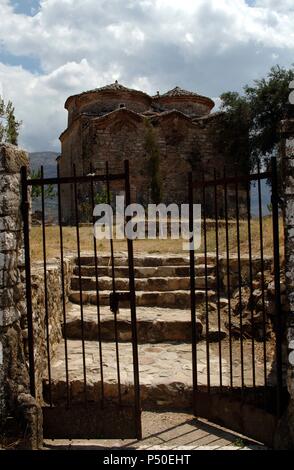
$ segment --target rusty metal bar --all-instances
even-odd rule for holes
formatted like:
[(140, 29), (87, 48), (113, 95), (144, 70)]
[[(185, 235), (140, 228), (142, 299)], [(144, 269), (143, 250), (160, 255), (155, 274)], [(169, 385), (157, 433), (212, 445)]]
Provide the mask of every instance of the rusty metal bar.
[[(67, 394), (67, 406), (70, 407), (70, 388), (69, 381), (68, 358), (67, 333), (66, 305), (65, 285), (64, 266), (64, 259), (63, 240), (62, 217), (61, 189), (60, 183), (58, 183), (58, 216), (59, 228), (60, 250), (60, 257), (61, 255), (60, 264), (61, 275), (62, 293), (63, 322), (64, 326), (63, 328), (64, 334), (65, 363), (66, 380)], [(57, 163), (57, 178), (59, 181), (60, 175), (60, 167)]]
[[(220, 299), (220, 281), (219, 258), (219, 236), (218, 229), (219, 231), (218, 216), (218, 199), (217, 190), (218, 186), (216, 182), (214, 189), (214, 198), (215, 220), (215, 230), (216, 252), (216, 278), (217, 286), (216, 284), (217, 296), (217, 304), (218, 326), (218, 335), (219, 357), (219, 366), (220, 386), (220, 390), (222, 390), (222, 349), (221, 340), (222, 342), (221, 335), (221, 322)], [(215, 183), (217, 180), (216, 171), (214, 168), (214, 177)]]
[(242, 314), (243, 316), (242, 299), (242, 285), (241, 264), (240, 241), (240, 231), (239, 208), (239, 182), (237, 173), (237, 169), (236, 167), (235, 188), (236, 210), (236, 219), (237, 241), (237, 246), (238, 268), (238, 281), (239, 303), (240, 327), (240, 345), (241, 367), (241, 379), (242, 393), (244, 388), (244, 360), (243, 337), (243, 321)]
[[(136, 319), (136, 304), (135, 281), (134, 265), (133, 246), (133, 240), (127, 238), (128, 252), (129, 281), (130, 302), (131, 316), (132, 340), (133, 364), (134, 379), (135, 399), (136, 428), (136, 435), (137, 439), (142, 439), (141, 410), (140, 384), (139, 379), (139, 371), (138, 348), (137, 317)], [(126, 159), (124, 163), (125, 175), (125, 184), (126, 202), (126, 206), (130, 206), (131, 202), (130, 176), (129, 169), (129, 163)], [(131, 218), (127, 216), (125, 222), (128, 223)]]
[[(41, 196), (42, 218), (42, 236), (43, 258), (44, 285), (44, 292), (45, 314), (46, 336), (47, 367), (48, 369), (49, 393), (49, 403), (52, 408), (52, 394), (51, 371), (50, 344), (50, 340), (49, 336), (50, 336), (49, 322), (48, 299), (47, 276), (47, 263), (46, 240), (45, 215), (45, 188), (43, 183), (41, 185)], [(43, 182), (44, 174), (43, 166), (41, 166), (41, 181)]]
[(250, 184), (248, 183), (246, 191), (247, 207), (247, 216), (248, 238), (248, 244), (249, 266), (249, 277), (250, 293), (250, 297), (251, 323), (252, 323), (251, 327), (252, 341), (251, 339), (252, 359), (252, 371), (253, 387), (255, 390), (256, 384), (255, 361), (255, 353), (254, 330), (254, 319), (253, 296), (253, 280), (252, 257), (252, 246), (251, 223), (251, 207), (250, 188)]
[[(196, 408), (196, 393), (198, 389), (198, 382), (197, 359), (197, 345), (196, 322), (196, 297), (195, 293), (196, 285), (195, 279), (196, 275), (195, 268), (195, 260), (194, 237), (194, 217), (193, 204), (194, 200), (193, 193), (193, 186), (192, 173), (188, 173), (188, 190), (189, 212), (189, 229), (190, 233), (193, 233), (193, 247), (190, 247), (190, 302), (191, 316), (192, 336), (192, 368), (193, 390), (193, 403), (194, 411)], [(191, 240), (188, 241), (191, 243)]]
[(205, 187), (214, 186), (215, 184), (220, 185), (225, 185), (223, 184), (231, 185), (239, 183), (245, 183), (261, 179), (267, 179), (271, 177), (271, 172), (264, 172), (259, 174), (257, 173), (246, 175), (236, 175), (233, 177), (221, 178), (214, 181), (214, 179), (210, 180), (204, 180), (201, 182), (194, 183), (194, 186), (197, 185), (197, 187)]
[[(205, 185), (202, 186), (203, 192), (203, 220), (204, 242), (204, 250), (205, 272), (205, 298), (206, 320), (206, 350), (207, 372), (207, 384), (208, 392), (210, 392), (210, 361), (209, 338), (209, 315), (208, 290), (208, 271), (207, 248), (207, 236), (206, 229), (207, 231), (206, 218), (206, 189)], [(203, 177), (204, 180), (204, 174)]]
[[(50, 185), (57, 185), (58, 183), (62, 184), (83, 183), (88, 183), (92, 179), (97, 182), (106, 182), (108, 176), (104, 175), (85, 175), (79, 176), (60, 177), (60, 179), (52, 177), (53, 178), (44, 178), (44, 180), (39, 178), (33, 179), (27, 179), (27, 186), (40, 186), (41, 184)], [(124, 179), (125, 175), (123, 174), (117, 174), (109, 175), (109, 181), (115, 181)]]
[(232, 342), (232, 318), (231, 303), (231, 299), (230, 294), (231, 296), (230, 267), (230, 244), (229, 235), (228, 212), (228, 191), (226, 173), (225, 167), (223, 172), (224, 178), (224, 196), (225, 222), (226, 244), (226, 271), (228, 299), (228, 309), (229, 331), (229, 341), (230, 375), (230, 386), (233, 387), (233, 363)]
[(73, 164), (74, 186), (74, 197), (75, 211), (76, 233), (77, 242), (78, 262), (79, 289), (81, 320), (82, 351), (83, 359), (83, 367), (84, 389), (84, 396), (85, 402), (87, 405), (87, 373), (86, 368), (85, 345), (84, 321), (83, 298), (82, 286), (81, 265), (80, 243), (79, 222), (79, 216), (78, 199), (77, 182), (78, 180), (76, 176), (76, 168)]
[(26, 292), (27, 318), (28, 328), (28, 341), (29, 363), (29, 370), (30, 392), (34, 398), (36, 395), (35, 370), (34, 343), (34, 331), (33, 320), (32, 297), (31, 274), (30, 242), (30, 229), (29, 214), (30, 206), (27, 181), (27, 167), (23, 166), (21, 170), (22, 205), (23, 228), (24, 244), (25, 266)]
[[(99, 347), (99, 360), (100, 366), (101, 388), (101, 407), (104, 408), (104, 398), (105, 400), (104, 391), (104, 380), (103, 357), (102, 341), (101, 328), (101, 323), (100, 300), (100, 295), (99, 280), (98, 269), (97, 246), (97, 241), (95, 237), (95, 233), (94, 232), (93, 241), (94, 256), (95, 270), (95, 281), (96, 293), (97, 315), (97, 332)], [(92, 176), (91, 181), (91, 198), (92, 212), (93, 218), (92, 217), (93, 224), (93, 228), (95, 224), (94, 210), (95, 206), (94, 183), (94, 179)], [(91, 167), (91, 173), (93, 171)]]
[[(263, 359), (264, 379), (264, 383), (265, 389), (267, 386), (267, 350), (266, 337), (267, 333), (266, 328), (266, 316), (265, 299), (265, 295), (264, 288), (265, 290), (264, 261), (263, 236), (263, 213), (262, 206), (261, 185), (261, 181), (262, 180), (258, 179), (258, 196), (259, 218), (259, 234), (261, 265), (261, 283), (262, 301), (263, 323)], [(258, 161), (257, 168), (260, 174), (260, 166)]]
[[(114, 319), (114, 326), (115, 340), (116, 358), (117, 368), (118, 390), (118, 394), (119, 404), (122, 405), (121, 381), (120, 376), (120, 365), (119, 350), (118, 339), (119, 339), (118, 335), (117, 312), (117, 308), (113, 309)], [(112, 226), (111, 221), (109, 221), (110, 237), (111, 264), (112, 276), (112, 289), (114, 297), (116, 293), (115, 270), (114, 247), (113, 244), (113, 230)], [(107, 161), (106, 164), (106, 180), (107, 196), (108, 204), (111, 205), (110, 189), (109, 170), (109, 166)]]
[(275, 327), (276, 331), (276, 359), (277, 381), (277, 416), (280, 417), (282, 413), (283, 375), (282, 338), (283, 340), (282, 321), (281, 292), (280, 285), (280, 263), (279, 240), (279, 203), (278, 186), (277, 163), (276, 158), (271, 158), (272, 180), (272, 195), (271, 199), (272, 207), (273, 237), (274, 272), (275, 296), (275, 306), (276, 310), (275, 315), (276, 323)]

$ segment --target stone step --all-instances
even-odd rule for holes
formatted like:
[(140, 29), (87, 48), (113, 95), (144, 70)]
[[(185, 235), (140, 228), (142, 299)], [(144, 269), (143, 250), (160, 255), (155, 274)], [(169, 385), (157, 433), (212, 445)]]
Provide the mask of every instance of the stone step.
[[(154, 407), (168, 407), (172, 409), (190, 407), (192, 403), (192, 361), (191, 344), (174, 342), (155, 344), (138, 344), (141, 397), (143, 408)], [(78, 340), (67, 340), (69, 385), (71, 403), (83, 403), (85, 399), (91, 402), (99, 402), (101, 398), (101, 381), (99, 347), (97, 342), (91, 341), (85, 341), (85, 370), (86, 381), (84, 381), (82, 347), (82, 342)], [(104, 382), (104, 400), (116, 401), (118, 397), (116, 350), (114, 342), (102, 343), (102, 355)], [(64, 344), (62, 341), (58, 346), (55, 357), (51, 363), (51, 393), (53, 404), (65, 404), (67, 395), (66, 380), (65, 353)], [(119, 343), (120, 372), (121, 390), (122, 399), (125, 404), (132, 402), (134, 393), (132, 347), (132, 343)], [(207, 391), (208, 374), (207, 361), (207, 351), (205, 342), (199, 342), (197, 346), (197, 379), (199, 391)], [(219, 347), (218, 343), (211, 343), (209, 351), (210, 377), (210, 386), (217, 389), (220, 384), (220, 370)], [(251, 341), (244, 341), (244, 384), (247, 391), (251, 389), (253, 384), (252, 370)], [(241, 383), (240, 364), (240, 342), (233, 342), (233, 355), (234, 359), (232, 374), (234, 387), (240, 387)], [(222, 386), (227, 387), (230, 383), (230, 366), (229, 349), (224, 345), (222, 351)], [(264, 386), (264, 372), (262, 358), (255, 357), (255, 374), (256, 386)], [(268, 365), (268, 384), (273, 386), (274, 374), (269, 375), (273, 365), (272, 360)], [(48, 400), (49, 392), (48, 380), (44, 378), (43, 383), (45, 400)]]
[[(135, 277), (139, 279), (141, 278), (158, 277), (188, 277), (190, 273), (190, 269), (188, 265), (186, 266), (149, 266), (135, 267)], [(95, 266), (81, 266), (81, 276), (92, 277), (96, 277), (96, 270)], [(128, 277), (129, 270), (127, 266), (115, 266), (115, 273), (116, 277)], [(98, 266), (97, 271), (99, 277), (104, 276), (112, 276), (112, 271), (111, 266)], [(196, 265), (195, 271), (197, 276), (203, 276), (205, 273), (205, 264)], [(213, 264), (207, 266), (207, 271), (208, 275), (215, 275), (215, 267)], [(79, 276), (79, 270), (78, 266), (75, 266), (74, 271), (74, 275)]]
[[(163, 291), (186, 290), (190, 289), (190, 277), (151, 277), (146, 279), (136, 279), (136, 289), (140, 291)], [(72, 277), (71, 282), (71, 290), (79, 290), (81, 285), (82, 290), (87, 291), (96, 290), (96, 277), (82, 277), (80, 280), (79, 277)], [(99, 290), (112, 290), (112, 277), (99, 277)], [(116, 289), (123, 291), (129, 291), (129, 278), (115, 278)], [(196, 277), (196, 289), (206, 289), (206, 279), (203, 277)], [(216, 280), (214, 276), (207, 276), (207, 285), (208, 289), (216, 289)]]
[[(176, 291), (158, 291), (148, 292), (136, 291), (136, 302), (137, 306), (160, 307), (183, 309), (188, 309), (190, 305), (190, 292), (187, 290), (180, 290)], [(96, 291), (87, 291), (89, 292), (82, 291), (82, 304), (97, 304), (97, 295)], [(109, 298), (111, 290), (99, 291), (100, 304), (101, 306), (109, 305)], [(69, 300), (74, 303), (79, 304), (80, 302), (80, 291), (72, 291), (69, 296)], [(203, 302), (206, 297), (205, 290), (196, 290), (195, 293), (197, 302)], [(215, 299), (216, 295), (215, 291), (209, 290), (207, 294), (209, 301)], [(129, 307), (129, 302), (127, 301), (120, 302), (120, 307)]]
[[(153, 254), (145, 254), (140, 256), (136, 255), (134, 257), (134, 265), (137, 267), (147, 267), (170, 266), (189, 266), (189, 255), (181, 255), (173, 254), (175, 255), (167, 254), (169, 255)], [(93, 255), (82, 255), (80, 258), (80, 262), (82, 266), (95, 266), (95, 259)], [(111, 260), (109, 255), (102, 255), (97, 258), (98, 265), (105, 267), (111, 265)], [(128, 266), (128, 259), (126, 255), (116, 255), (115, 258), (115, 264), (118, 266)], [(211, 253), (207, 253), (207, 260), (208, 264), (214, 264), (216, 259), (215, 254)], [(195, 264), (204, 264), (204, 255), (200, 254), (199, 255), (195, 254)], [(76, 259), (76, 263), (78, 264), (78, 259)]]
[[(137, 325), (138, 341), (141, 343), (158, 343), (166, 341), (191, 341), (191, 312), (188, 310), (184, 310), (164, 308), (159, 308), (137, 307)], [(80, 306), (72, 304), (68, 306), (66, 324), (63, 329), (64, 335), (69, 339), (81, 339), (82, 337)], [(98, 337), (98, 323), (97, 306), (86, 305), (83, 311), (83, 331), (85, 340), (97, 341)], [(100, 319), (101, 341), (113, 341), (115, 338), (115, 327), (114, 316), (108, 307), (100, 307)], [(118, 340), (122, 342), (131, 341), (132, 338), (130, 309), (120, 309), (117, 319), (117, 324)], [(196, 336), (200, 340), (203, 328), (201, 321), (196, 319)]]

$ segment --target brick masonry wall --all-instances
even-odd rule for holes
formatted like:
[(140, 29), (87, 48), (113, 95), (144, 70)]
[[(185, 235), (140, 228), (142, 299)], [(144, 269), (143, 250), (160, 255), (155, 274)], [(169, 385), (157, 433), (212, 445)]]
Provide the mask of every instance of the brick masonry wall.
[[(146, 150), (147, 121), (153, 130), (154, 142), (158, 149), (160, 157), (159, 172), (162, 190), (162, 203), (182, 203), (187, 202), (187, 176), (189, 171), (194, 172), (196, 180), (202, 177), (203, 172), (208, 180), (212, 178), (214, 167), (221, 174), (226, 163), (231, 168), (230, 162), (225, 162), (224, 156), (216, 148), (214, 136), (220, 129), (220, 115), (193, 120), (177, 112), (164, 113), (160, 115), (147, 117), (133, 112), (125, 108), (101, 117), (81, 116), (62, 138), (61, 174), (64, 176), (72, 174), (72, 163), (76, 165), (77, 174), (87, 174), (90, 170), (90, 164), (97, 173), (105, 172), (104, 163), (108, 161), (111, 172), (121, 171), (123, 167), (123, 161), (128, 158), (130, 162), (131, 188), (133, 200), (140, 203), (146, 204), (150, 202), (151, 184), (151, 177), (149, 167), (150, 157)], [(74, 221), (73, 192), (71, 185), (62, 185), (62, 200), (64, 218), (65, 222)], [(208, 211), (213, 212), (214, 203), (212, 192), (207, 191), (206, 198), (206, 204)], [(244, 193), (240, 187), (241, 215), (245, 199)], [(112, 188), (118, 192), (124, 189), (122, 184), (112, 184)], [(221, 212), (224, 199), (223, 195), (219, 196), (219, 209)], [(202, 192), (199, 197), (195, 196), (195, 202), (202, 203)], [(85, 195), (89, 188), (80, 188), (80, 193)], [(227, 192), (230, 201), (231, 187)]]

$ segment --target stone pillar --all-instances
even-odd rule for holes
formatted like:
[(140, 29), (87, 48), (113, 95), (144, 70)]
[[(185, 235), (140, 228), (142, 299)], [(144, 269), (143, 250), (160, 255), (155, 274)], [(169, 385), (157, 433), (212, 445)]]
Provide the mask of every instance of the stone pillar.
[(276, 440), (276, 447), (282, 449), (294, 449), (294, 119), (289, 119), (282, 122), (281, 130), (282, 136), (281, 148), (283, 193), (284, 207), (285, 247), (285, 271), (287, 295), (289, 304), (289, 312), (287, 324), (287, 341), (288, 355), (287, 378), (287, 384), (290, 400), (288, 408), (279, 425)]
[(1, 143), (0, 148), (0, 411), (1, 415), (0, 446), (4, 447), (7, 442), (19, 442), (21, 447), (35, 449), (40, 446), (42, 435), (42, 414), (34, 399), (29, 392), (29, 385), (28, 370), (24, 347), (23, 337), (26, 333), (26, 311), (24, 273), (22, 225), (21, 212), (21, 191), (20, 168), (24, 165), (28, 166), (28, 154), (14, 146)]

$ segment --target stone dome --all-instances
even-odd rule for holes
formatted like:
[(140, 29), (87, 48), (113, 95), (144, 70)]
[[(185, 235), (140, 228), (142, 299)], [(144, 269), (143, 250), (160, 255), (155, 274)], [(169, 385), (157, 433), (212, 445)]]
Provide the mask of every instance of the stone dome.
[(215, 104), (210, 98), (200, 95), (194, 92), (183, 89), (178, 86), (174, 88), (163, 94), (157, 93), (157, 95), (153, 97), (154, 102), (161, 106), (165, 109), (175, 109), (184, 113), (192, 117), (198, 117), (209, 114)]

